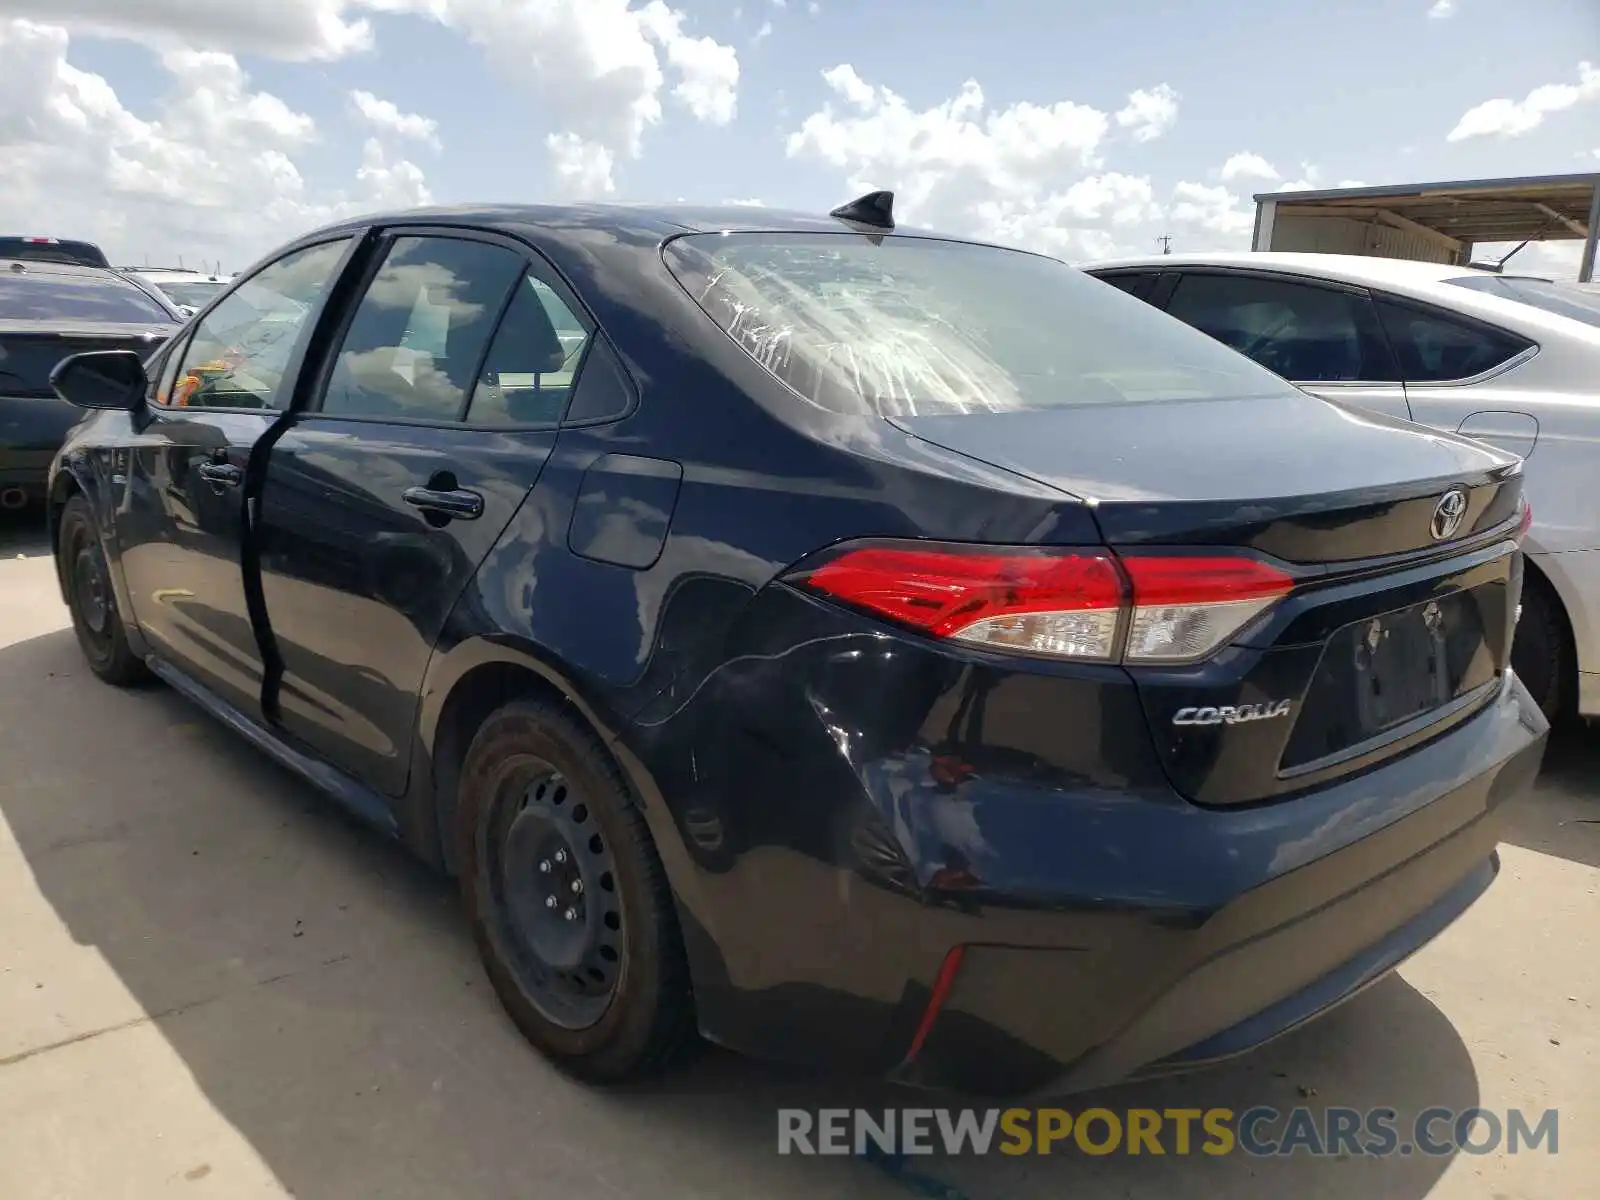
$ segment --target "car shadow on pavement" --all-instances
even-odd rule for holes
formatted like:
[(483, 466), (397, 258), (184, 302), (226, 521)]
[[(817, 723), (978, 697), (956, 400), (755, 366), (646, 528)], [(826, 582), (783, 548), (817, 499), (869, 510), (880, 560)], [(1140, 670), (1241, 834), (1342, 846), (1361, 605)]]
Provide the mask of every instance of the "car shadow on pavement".
[(49, 537), (43, 507), (29, 506), (23, 509), (0, 511), (0, 559), (23, 557), (47, 556), (50, 552)]
[(1600, 869), (1600, 803), (1597, 799), (1596, 782), (1600, 780), (1600, 728), (1583, 722), (1552, 733), (1536, 792), (1510, 807), (1503, 839), (1513, 845)]
[[(1050, 1156), (927, 1158), (909, 1168), (851, 1158), (782, 1157), (776, 1152), (779, 1107), (908, 1107), (957, 1102), (872, 1083), (819, 1079), (709, 1049), (680, 1073), (646, 1084), (600, 1092), (563, 1078), (526, 1046), (494, 1003), (448, 884), (322, 802), (314, 793), (161, 686), (124, 693), (97, 683), (83, 666), (70, 632), (60, 631), (0, 649), (0, 813), (21, 851), (23, 881), (0, 880), (0, 896), (23, 894), (12, 962), (39, 976), (0, 992), (8, 1017), (0, 1031), (0, 1092), (57, 1054), (78, 1054), (72, 1082), (42, 1090), (56, 1102), (117, 1084), (116, 1040), (153, 1024), (213, 1111), (241, 1135), (286, 1190), (303, 1200), (369, 1197), (777, 1198), (946, 1196), (947, 1200), (1026, 1200), (1030, 1197), (1324, 1197), (1421, 1200), (1450, 1161), (1418, 1155), (1365, 1163), (1336, 1158), (1086, 1155), (1065, 1146)], [(1188, 1078), (1133, 1085), (1059, 1102), (1073, 1108), (1395, 1107), (1405, 1118), (1432, 1104), (1466, 1109), (1478, 1101), (1478, 1076), (1455, 1028), (1427, 998), (1393, 976), (1322, 1020), (1237, 1063)], [(219, 1196), (245, 1192), (220, 1163), (208, 1183)], [(49, 907), (28, 902), (26, 873)], [(13, 858), (0, 827), (0, 869)]]

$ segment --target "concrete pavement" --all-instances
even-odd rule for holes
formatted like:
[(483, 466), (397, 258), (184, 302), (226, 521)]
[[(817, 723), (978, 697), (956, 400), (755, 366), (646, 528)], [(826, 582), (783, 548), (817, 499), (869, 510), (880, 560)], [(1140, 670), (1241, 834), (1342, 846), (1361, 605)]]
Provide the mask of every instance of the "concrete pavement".
[(1458, 925), (1400, 972), (1329, 1017), (1244, 1062), (1184, 1080), (1125, 1087), (1088, 1099), (1112, 1107), (1309, 1105), (1561, 1108), (1561, 1153), (1378, 1160), (1104, 1157), (933, 1159), (908, 1180), (858, 1160), (778, 1158), (775, 1108), (928, 1103), (878, 1085), (810, 1079), (712, 1052), (676, 1078), (608, 1094), (569, 1083), (526, 1048), (494, 1003), (455, 908), (454, 892), (163, 688), (123, 693), (97, 683), (81, 663), (41, 540), (13, 522), (0, 530), (0, 1199), (111, 1200), (115, 1197), (511, 1198), (945, 1197), (988, 1200), (1072, 1197), (1521, 1198), (1600, 1197), (1600, 734), (1562, 740), (1535, 798), (1515, 814), (1497, 885)]

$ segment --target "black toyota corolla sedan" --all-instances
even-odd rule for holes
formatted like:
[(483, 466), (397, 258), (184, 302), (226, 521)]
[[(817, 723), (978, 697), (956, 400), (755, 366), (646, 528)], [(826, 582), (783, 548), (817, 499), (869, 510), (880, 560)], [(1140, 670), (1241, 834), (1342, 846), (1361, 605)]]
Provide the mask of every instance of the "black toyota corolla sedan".
[(1535, 777), (1547, 724), (1506, 664), (1522, 580), (1520, 463), (1492, 448), (1310, 397), (1212, 339), (1049, 257), (895, 228), (890, 197), (879, 193), (820, 217), (752, 209), (441, 208), (347, 222), (301, 238), (243, 274), (149, 364), (117, 351), (68, 358), (53, 377), (62, 396), (93, 410), (55, 460), (48, 510), (62, 588), (91, 669), (114, 685), (156, 675), (371, 824), (456, 876), (488, 973), (516, 1024), (554, 1061), (594, 1082), (637, 1076), (700, 1035), (741, 1050), (979, 1093), (1059, 1092), (1228, 1057), (1296, 1026), (1378, 978), (1448, 925), (1492, 882), (1501, 807)]

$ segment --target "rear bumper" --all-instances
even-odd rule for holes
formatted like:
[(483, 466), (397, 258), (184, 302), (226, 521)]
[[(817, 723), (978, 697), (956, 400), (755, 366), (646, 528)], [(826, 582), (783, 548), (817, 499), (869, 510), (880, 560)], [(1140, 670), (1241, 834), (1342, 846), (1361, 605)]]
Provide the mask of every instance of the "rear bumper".
[(33, 499), (43, 498), (50, 465), (72, 427), (82, 418), (83, 413), (57, 398), (0, 397), (0, 488), (23, 487)]
[[(1238, 1055), (1277, 1037), (1357, 993), (1430, 941), (1485, 891), (1496, 875), (1501, 806), (1530, 787), (1543, 757), (1546, 723), (1514, 680), (1489, 710), (1427, 749), (1317, 798), (1317, 808), (1357, 819), (1374, 789), (1436, 792), (1410, 814), (1282, 874), (1260, 880), (1211, 912), (1197, 926), (1129, 950), (1096, 954), (1041, 952), (1008, 947), (971, 947), (919, 1056), (896, 1073), (908, 1081), (986, 1092), (1011, 1092), (1019, 1082), (1036, 1091), (1073, 1092), (1143, 1075), (1183, 1070)], [(1192, 845), (1195, 857), (1229, 853), (1231, 813), (1211, 813), (1218, 826)], [(1098, 997), (1097, 1010), (1064, 1020), (1079, 1005), (1062, 999), (1087, 990)], [(1089, 1043), (1073, 1028), (1084, 1019), (1107, 1036)], [(1280, 816), (1295, 822), (1291, 801)], [(1263, 808), (1256, 819), (1270, 821), (1276, 815)]]
[(1109, 672), (1064, 668), (1051, 677), (970, 669), (913, 643), (857, 633), (853, 618), (815, 612), (812, 624), (795, 617), (788, 652), (744, 655), (675, 717), (699, 729), (679, 740), (664, 723), (661, 750), (630, 736), (665, 800), (651, 815), (681, 905), (703, 1031), (713, 1040), (756, 1054), (975, 1094), (1061, 1093), (1191, 1066), (1239, 1053), (1300, 1024), (1370, 984), (1449, 925), (1493, 879), (1502, 807), (1534, 782), (1549, 727), (1522, 685), (1509, 675), (1484, 707), (1445, 732), (1369, 770), (1270, 804), (1210, 809), (1182, 800), (1158, 774), (1136, 697)]

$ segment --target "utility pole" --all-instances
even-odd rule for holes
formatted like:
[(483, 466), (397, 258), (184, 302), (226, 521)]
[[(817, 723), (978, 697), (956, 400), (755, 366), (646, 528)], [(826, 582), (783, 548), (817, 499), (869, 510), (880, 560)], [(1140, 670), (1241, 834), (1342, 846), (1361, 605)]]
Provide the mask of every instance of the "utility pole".
[(1170, 244), (1172, 240), (1171, 235), (1162, 235), (1154, 239), (1163, 246), (1163, 255), (1170, 255)]

